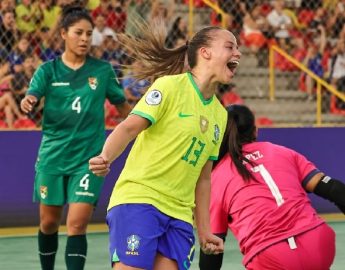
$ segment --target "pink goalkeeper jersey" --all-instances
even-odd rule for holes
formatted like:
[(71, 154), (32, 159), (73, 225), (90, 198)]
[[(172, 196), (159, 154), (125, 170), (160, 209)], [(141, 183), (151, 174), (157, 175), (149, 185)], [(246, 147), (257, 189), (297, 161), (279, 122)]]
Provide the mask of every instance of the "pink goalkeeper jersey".
[[(243, 261), (244, 266), (259, 252), (270, 245), (314, 228), (325, 222), (317, 214), (312, 206), (302, 185), (307, 183), (318, 171), (316, 167), (302, 155), (285, 147), (266, 142), (256, 142), (244, 145), (243, 150), (249, 160), (256, 162), (252, 172), (257, 181), (251, 179), (249, 183), (244, 182), (228, 155), (223, 158), (212, 172), (211, 215), (211, 225), (213, 233), (226, 233), (228, 226), (238, 241), (241, 251), (244, 256)], [(227, 220), (230, 214), (231, 219)]]

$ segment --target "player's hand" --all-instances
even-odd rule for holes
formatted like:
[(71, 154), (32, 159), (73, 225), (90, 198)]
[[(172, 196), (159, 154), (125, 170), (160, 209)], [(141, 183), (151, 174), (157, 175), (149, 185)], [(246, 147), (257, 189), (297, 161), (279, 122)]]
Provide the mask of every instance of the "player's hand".
[(109, 161), (105, 160), (102, 156), (98, 156), (91, 158), (89, 161), (89, 168), (92, 172), (94, 174), (98, 176), (105, 176), (109, 173), (110, 169), (110, 165)]
[(31, 112), (34, 106), (37, 102), (37, 98), (36, 97), (31, 95), (26, 95), (24, 99), (22, 99), (20, 106), (22, 111), (25, 113), (27, 113)]
[(218, 237), (211, 233), (206, 234), (201, 236), (199, 236), (199, 240), (200, 246), (203, 252), (208, 255), (213, 254), (215, 255), (224, 252), (224, 243), (222, 239)]

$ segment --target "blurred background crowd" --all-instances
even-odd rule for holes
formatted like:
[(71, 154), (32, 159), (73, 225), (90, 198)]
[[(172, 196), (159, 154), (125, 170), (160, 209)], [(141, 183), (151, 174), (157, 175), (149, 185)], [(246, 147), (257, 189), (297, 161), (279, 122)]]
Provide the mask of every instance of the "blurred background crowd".
[[(55, 0), (0, 0), (0, 128), (34, 128), (40, 126), (42, 114), (42, 103), (28, 116), (23, 115), (19, 108), (20, 101), (24, 96), (34, 71), (42, 62), (51, 60), (61, 54), (63, 44), (57, 29), (61, 8), (72, 2), (77, 2), (89, 9), (95, 24), (92, 39), (91, 55), (105, 60), (111, 63), (123, 86), (128, 100), (133, 105), (140, 99), (150, 82), (146, 80), (136, 81), (134, 77), (136, 70), (142, 68), (142, 64), (130, 58), (118, 41), (117, 34), (136, 31), (132, 21), (139, 16), (146, 21), (163, 20), (167, 29), (166, 48), (172, 48), (185, 44), (190, 34), (187, 14), (179, 11), (189, 9), (189, 0), (91, 0), (87, 1)], [(256, 66), (260, 68), (268, 68), (268, 50), (271, 45), (277, 45), (306, 66), (314, 73), (334, 86), (340, 91), (345, 91), (345, 0), (223, 0), (213, 1), (222, 9), (223, 13), (217, 13), (201, 0), (194, 0), (194, 13), (199, 14), (201, 19), (196, 27), (208, 25), (221, 25), (224, 21), (227, 28), (236, 34), (242, 47), (257, 58)], [(283, 72), (300, 72), (298, 90), (305, 92), (306, 102), (315, 100), (315, 81), (307, 75), (300, 71), (286, 59), (277, 54), (274, 63), (276, 69)], [(220, 87), (219, 96), (225, 106), (231, 103), (243, 103), (243, 99), (236, 93), (235, 84)], [(119, 121), (117, 112), (111, 105), (105, 104), (107, 111), (106, 122), (108, 127), (115, 126)], [(334, 106), (328, 109), (341, 114), (345, 110), (345, 104), (337, 99)], [(124, 69), (123, 65), (131, 64), (131, 69)]]

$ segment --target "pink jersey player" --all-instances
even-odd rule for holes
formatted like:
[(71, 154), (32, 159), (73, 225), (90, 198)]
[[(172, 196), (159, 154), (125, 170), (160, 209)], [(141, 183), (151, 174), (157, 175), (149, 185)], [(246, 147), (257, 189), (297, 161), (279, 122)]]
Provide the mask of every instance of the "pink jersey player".
[[(212, 174), (212, 187), (210, 211), (211, 227), (213, 233), (220, 236), (225, 236), (229, 227), (238, 242), (243, 256), (243, 264), (247, 269), (298, 270), (326, 270), (330, 268), (335, 256), (335, 235), (333, 230), (318, 216), (309, 199), (306, 192), (313, 192), (322, 197), (330, 199), (321, 192), (314, 192), (320, 188), (319, 182), (324, 182), (325, 176), (315, 166), (302, 155), (291, 149), (267, 142), (256, 142), (256, 131), (254, 114), (244, 105), (233, 105), (228, 108), (228, 128), (220, 152), (221, 159), (215, 164)], [(201, 270), (220, 270), (222, 256), (212, 256), (201, 253), (199, 265)], [(336, 182), (344, 188), (340, 181), (327, 177)]]

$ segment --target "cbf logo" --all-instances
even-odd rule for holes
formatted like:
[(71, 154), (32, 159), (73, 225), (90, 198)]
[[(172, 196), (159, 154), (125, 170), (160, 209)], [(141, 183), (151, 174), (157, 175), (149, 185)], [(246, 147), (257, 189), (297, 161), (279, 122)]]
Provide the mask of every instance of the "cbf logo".
[(98, 83), (98, 82), (97, 78), (93, 77), (89, 77), (88, 80), (89, 85), (92, 90), (96, 90)]
[(140, 237), (137, 235), (132, 235), (127, 238), (127, 245), (128, 251), (126, 251), (126, 255), (139, 255), (139, 253), (137, 251), (140, 245)]
[(219, 140), (220, 134), (220, 130), (218, 125), (216, 124), (214, 127), (214, 139), (211, 141), (215, 144), (217, 144)]

